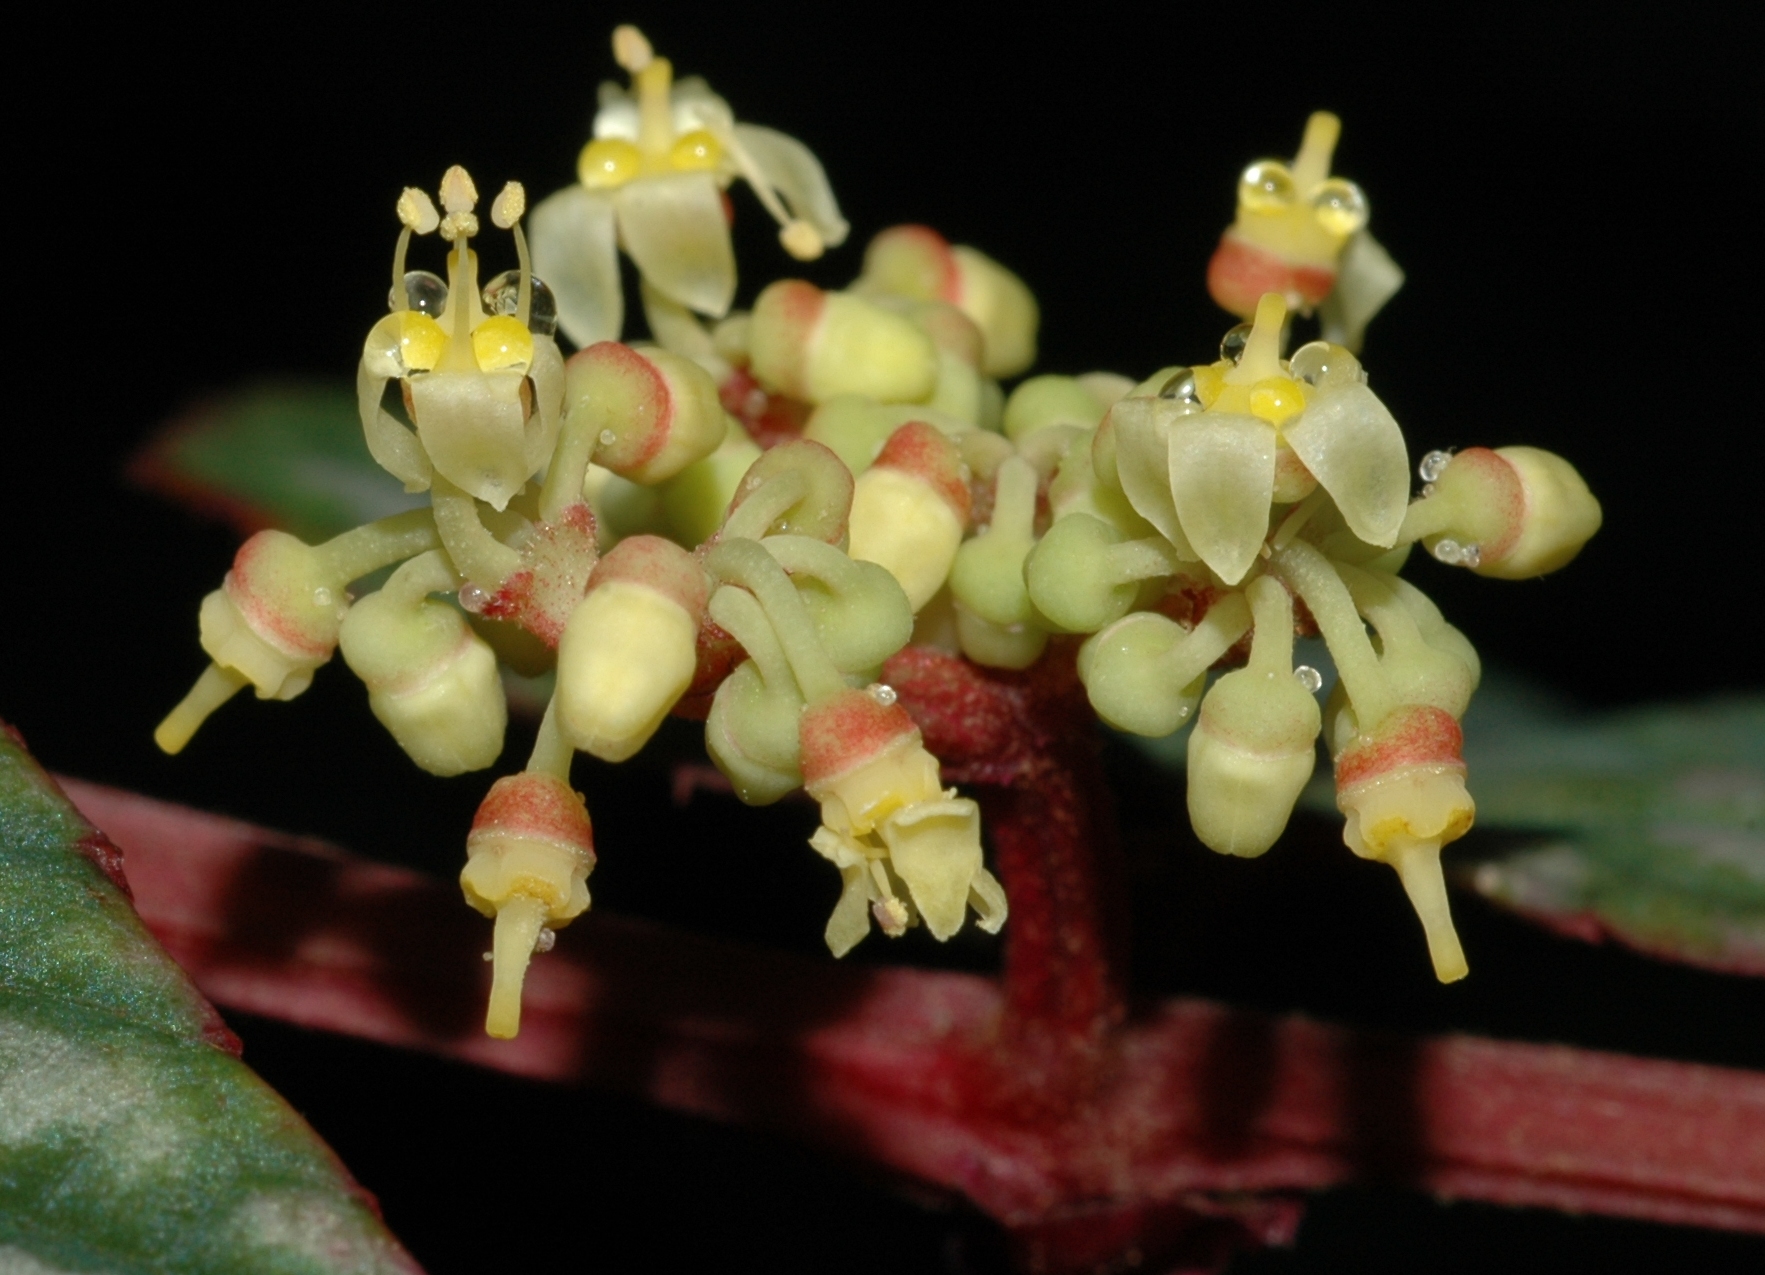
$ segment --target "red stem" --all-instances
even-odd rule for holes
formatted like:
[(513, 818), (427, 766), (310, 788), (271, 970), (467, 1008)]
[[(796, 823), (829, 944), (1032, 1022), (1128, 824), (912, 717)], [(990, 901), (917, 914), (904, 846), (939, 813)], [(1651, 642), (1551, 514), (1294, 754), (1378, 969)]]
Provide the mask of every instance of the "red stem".
[(971, 1101), (997, 1075), (994, 1051), (1006, 998), (992, 982), (971, 976), (855, 967), (742, 949), (599, 913), (571, 928), (531, 970), (521, 1038), (494, 1042), (478, 1029), (488, 977), (482, 928), (451, 887), (405, 870), (355, 860), (328, 847), (70, 780), (73, 800), (122, 847), (141, 914), (212, 999), (239, 1010), (442, 1054), (537, 1078), (610, 1086), (668, 1106), (786, 1133), (960, 1191), (1013, 1231), (1027, 1263), (1074, 1271), (1132, 1250), (1216, 1261), (1231, 1242), (1282, 1242), (1297, 1218), (1287, 1193), (1376, 1177), (1441, 1195), (1765, 1233), (1765, 1076), (1733, 1070), (1467, 1037), (1409, 1040), (1245, 1013), (1190, 999), (1150, 1006), (1117, 1031), (1087, 1093), (1055, 1109)]

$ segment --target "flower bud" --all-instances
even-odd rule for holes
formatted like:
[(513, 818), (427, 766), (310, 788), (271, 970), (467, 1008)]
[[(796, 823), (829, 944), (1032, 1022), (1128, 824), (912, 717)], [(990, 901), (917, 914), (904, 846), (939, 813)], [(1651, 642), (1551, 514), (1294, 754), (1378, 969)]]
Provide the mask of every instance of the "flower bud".
[(1003, 421), (1004, 432), (1014, 442), (1019, 442), (1047, 425), (1074, 424), (1088, 430), (1096, 427), (1105, 415), (1106, 405), (1078, 378), (1049, 374), (1027, 378), (1014, 389), (1006, 402)]
[(895, 430), (874, 464), (856, 481), (851, 514), (850, 557), (882, 564), (900, 583), (915, 613), (944, 585), (962, 541), (972, 503), (966, 471), (955, 444), (932, 426), (915, 420)]
[(840, 394), (857, 393), (882, 402), (922, 402), (934, 393), (939, 369), (936, 349), (930, 338), (908, 318), (851, 293), (828, 293), (800, 280), (784, 280), (768, 286), (756, 301), (750, 329), (751, 370), (756, 377), (779, 392), (816, 404)]
[(1530, 447), (1516, 446), (1497, 449), (1473, 448), (1454, 454), (1434, 481), (1431, 494), (1411, 506), (1404, 525), (1405, 532), (1421, 536), (1432, 553), (1443, 561), (1468, 566), (1479, 574), (1504, 579), (1525, 579), (1545, 574), (1569, 563), (1602, 524), (1602, 510), (1573, 466), (1553, 453)]
[(1033, 294), (1014, 274), (974, 248), (950, 245), (941, 235), (925, 226), (903, 225), (880, 232), (867, 247), (862, 276), (854, 290), (926, 300), (941, 300), (954, 304), (979, 327), (984, 340), (980, 369), (990, 377), (1010, 377), (1022, 372), (1034, 362), (1039, 312)]
[(1475, 806), (1465, 788), (1461, 730), (1450, 715), (1435, 707), (1408, 705), (1392, 711), (1371, 730), (1360, 732), (1336, 758), (1337, 804), (1346, 817), (1343, 841), (1359, 857), (1383, 861), (1394, 866), (1424, 927), (1437, 977), (1444, 983), (1461, 979), (1468, 970), (1451, 918), (1439, 857), (1441, 847), (1465, 834), (1474, 820)]
[(854, 496), (854, 482), (851, 471), (827, 447), (805, 438), (776, 445), (756, 459), (738, 484), (724, 521), (722, 536), (758, 539), (771, 534), (806, 535), (836, 546), (846, 541)]
[(1125, 538), (1108, 522), (1086, 513), (1072, 513), (1056, 522), (1028, 556), (1023, 570), (1028, 594), (1038, 611), (1060, 629), (1075, 633), (1093, 633), (1127, 614), (1139, 593), (1139, 578), (1122, 578), (1111, 561), (1110, 550)]
[(466, 901), (479, 912), (495, 918), (494, 976), (485, 1030), (492, 1036), (511, 1039), (519, 1030), (521, 986), (542, 925), (560, 926), (586, 910), (590, 901), (585, 881), (595, 863), (592, 828), (582, 797), (560, 779), (537, 771), (498, 779), (481, 803), (467, 842), (468, 862), (460, 877)]
[(1316, 699), (1295, 678), (1290, 669), (1251, 667), (1223, 675), (1206, 694), (1187, 749), (1187, 802), (1193, 828), (1202, 842), (1221, 854), (1256, 857), (1271, 847), (1285, 828), (1294, 805), (1312, 774), (1321, 717)]
[(440, 601), (410, 600), (382, 591), (359, 601), (343, 619), (339, 637), (343, 658), (368, 688), (370, 709), (412, 760), (427, 772), (445, 777), (491, 766), (502, 750), (507, 718), (506, 700), (493, 650), (454, 608)]
[(753, 659), (743, 661), (717, 686), (705, 724), (705, 744), (712, 761), (730, 781), (740, 801), (754, 806), (771, 804), (802, 785), (798, 761), (798, 726), (803, 704), (794, 686), (782, 687), (766, 682)]
[(566, 365), (564, 402), (567, 428), (594, 440), (593, 461), (625, 478), (647, 485), (667, 480), (714, 451), (724, 439), (727, 419), (712, 377), (691, 360), (658, 348), (636, 349), (607, 340), (577, 352)]
[(339, 625), (349, 604), (344, 581), (336, 578), (317, 550), (285, 532), (267, 529), (252, 536), (240, 548), (222, 586), (203, 600), (199, 620), (202, 648), (219, 667), (238, 671), (254, 685), (259, 698), (290, 700), (310, 686), (313, 672), (331, 658), (337, 643)]
[(701, 545), (716, 533), (743, 477), (763, 452), (739, 425), (730, 422), (722, 443), (710, 454), (688, 466), (664, 484), (661, 490), (661, 508), (671, 534), (685, 545)]
[(687, 551), (660, 537), (641, 536), (623, 541), (601, 559), (590, 578), (586, 595), (570, 616), (559, 644), (556, 701), (557, 721), (566, 738), (577, 748), (608, 762), (621, 762), (640, 750), (693, 680), (697, 662), (697, 638), (708, 600), (708, 583), (700, 563)]
[(1189, 631), (1161, 614), (1135, 611), (1094, 635), (1079, 648), (1078, 673), (1099, 716), (1116, 728), (1155, 738), (1171, 734), (1189, 721), (1202, 694), (1208, 669), (1238, 641), (1250, 624), (1250, 609), (1241, 594), (1231, 594), (1211, 606)]

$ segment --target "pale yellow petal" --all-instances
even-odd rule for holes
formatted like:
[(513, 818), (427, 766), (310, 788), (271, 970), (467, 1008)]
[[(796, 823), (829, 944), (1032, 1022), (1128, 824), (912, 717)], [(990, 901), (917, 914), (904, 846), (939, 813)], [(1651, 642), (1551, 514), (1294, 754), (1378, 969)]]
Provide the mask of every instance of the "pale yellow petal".
[(1198, 556), (1229, 585), (1238, 583), (1254, 563), (1266, 537), (1275, 476), (1276, 430), (1267, 422), (1245, 413), (1205, 412), (1182, 417), (1172, 424), (1169, 435), (1169, 484), (1182, 528)]
[(794, 215), (811, 222), (827, 248), (842, 244), (849, 232), (849, 225), (841, 215), (836, 200), (821, 164), (809, 148), (790, 136), (763, 126), (736, 124), (733, 131), (760, 169), (763, 176), (774, 185)]
[(1384, 547), (1393, 545), (1405, 514), (1410, 493), (1409, 464), (1405, 442), (1399, 424), (1366, 385), (1355, 383), (1329, 390), (1311, 401), (1302, 415), (1284, 429), (1285, 440), (1334, 500), (1352, 533), (1368, 544)]
[(647, 281), (662, 294), (694, 311), (716, 317), (726, 314), (733, 298), (737, 276), (721, 192), (710, 172), (687, 172), (638, 178), (617, 190), (613, 196), (621, 241)]
[(551, 288), (558, 310), (559, 327), (579, 347), (619, 337), (623, 323), (623, 300), (619, 277), (613, 205), (605, 195), (573, 185), (545, 199), (532, 210), (527, 221), (535, 274)]

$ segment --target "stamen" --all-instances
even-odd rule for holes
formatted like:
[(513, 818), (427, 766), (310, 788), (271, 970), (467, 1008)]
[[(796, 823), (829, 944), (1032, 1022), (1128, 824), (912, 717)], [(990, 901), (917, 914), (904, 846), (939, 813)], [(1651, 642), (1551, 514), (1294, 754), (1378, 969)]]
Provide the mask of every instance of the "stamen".
[(518, 182), (510, 180), (494, 199), (490, 211), (491, 221), (500, 229), (510, 229), (521, 219), (525, 211), (525, 196), (524, 187)]
[(735, 133), (732, 121), (722, 112), (704, 112), (705, 125), (732, 160), (738, 171), (767, 211), (781, 227), (780, 241), (787, 251), (798, 260), (816, 260), (825, 250), (825, 243), (817, 230), (804, 219), (793, 217), (773, 186)]
[(1319, 111), (1312, 114), (1308, 119), (1300, 149), (1291, 169), (1294, 184), (1302, 196), (1329, 177), (1334, 148), (1340, 136), (1341, 124), (1339, 118), (1331, 112)]
[(478, 195), (474, 184), (467, 171), (461, 165), (454, 165), (447, 170), (441, 182), (440, 193), (444, 209), (450, 214), (471, 212), (476, 206)]
[(669, 166), (670, 154), (675, 141), (671, 102), (672, 68), (668, 59), (654, 58), (634, 75), (634, 86), (637, 92), (639, 107), (639, 129), (638, 144), (649, 168), (664, 172)]

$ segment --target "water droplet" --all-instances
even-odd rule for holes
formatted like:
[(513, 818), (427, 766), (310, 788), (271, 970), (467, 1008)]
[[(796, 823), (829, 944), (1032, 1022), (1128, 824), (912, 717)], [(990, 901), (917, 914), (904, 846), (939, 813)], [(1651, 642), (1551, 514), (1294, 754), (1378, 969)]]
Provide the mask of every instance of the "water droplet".
[[(519, 306), (519, 270), (507, 270), (495, 277), (483, 288), (482, 299), (486, 314), (517, 317)], [(533, 335), (552, 335), (557, 329), (557, 312), (555, 298), (548, 286), (536, 276), (531, 279), (528, 327)]]
[[(445, 307), (448, 293), (447, 283), (438, 276), (428, 271), (419, 270), (407, 272), (404, 277), (404, 287), (408, 309), (425, 314), (432, 318), (437, 318)], [(396, 308), (396, 291), (389, 290), (388, 303), (389, 309)]]
[(538, 932), (534, 949), (535, 953), (544, 953), (552, 950), (556, 942), (556, 932), (551, 928), (542, 926)]
[(1315, 693), (1321, 689), (1323, 682), (1322, 674), (1315, 668), (1307, 665), (1298, 665), (1293, 671), (1295, 678), (1308, 693)]
[(1421, 460), (1418, 466), (1418, 475), (1424, 483), (1433, 483), (1444, 473), (1452, 459), (1451, 451), (1435, 450), (1427, 453)]
[(491, 598), (490, 592), (473, 582), (463, 583), (458, 591), (458, 600), (461, 607), (468, 612), (474, 614), (480, 614), (488, 604)]
[(1431, 482), (1424, 484), (1421, 490), (1421, 497), (1425, 499), (1433, 496), (1436, 491), (1436, 484)]
[(898, 698), (898, 694), (894, 688), (886, 684), (876, 683), (867, 688), (867, 693), (878, 703), (886, 707), (894, 705)]
[(1314, 387), (1325, 388), (1355, 383), (1365, 383), (1366, 376), (1357, 359), (1343, 347), (1321, 340), (1307, 343), (1295, 351), (1288, 363), (1289, 376)]
[(1366, 224), (1369, 210), (1364, 194), (1355, 183), (1339, 178), (1332, 178), (1320, 184), (1312, 193), (1310, 201), (1315, 219), (1329, 233), (1343, 237), (1353, 234)]
[(1201, 405), (1195, 376), (1192, 369), (1184, 368), (1173, 374), (1159, 389), (1158, 396), (1161, 399)]
[(334, 604), (334, 596), (332, 590), (326, 587), (321, 586), (314, 589), (312, 596), (312, 602), (316, 607), (327, 608)]
[(598, 436), (599, 443), (603, 446), (611, 446), (616, 442), (618, 437), (615, 431), (609, 427), (601, 431)]
[(1460, 551), (1459, 564), (1469, 569), (1476, 569), (1481, 563), (1480, 547), (1474, 544), (1462, 546)]
[(1227, 332), (1222, 340), (1220, 348), (1221, 358), (1234, 363), (1238, 362), (1249, 340), (1253, 325), (1247, 322), (1236, 326)]
[(1457, 565), (1461, 563), (1464, 550), (1456, 540), (1449, 538), (1442, 538), (1436, 542), (1432, 548), (1432, 554), (1438, 561), (1450, 565)]
[(1294, 202), (1297, 193), (1289, 168), (1279, 161), (1265, 160), (1251, 164), (1242, 172), (1238, 193), (1240, 204), (1249, 209), (1259, 212), (1275, 212), (1284, 210)]

